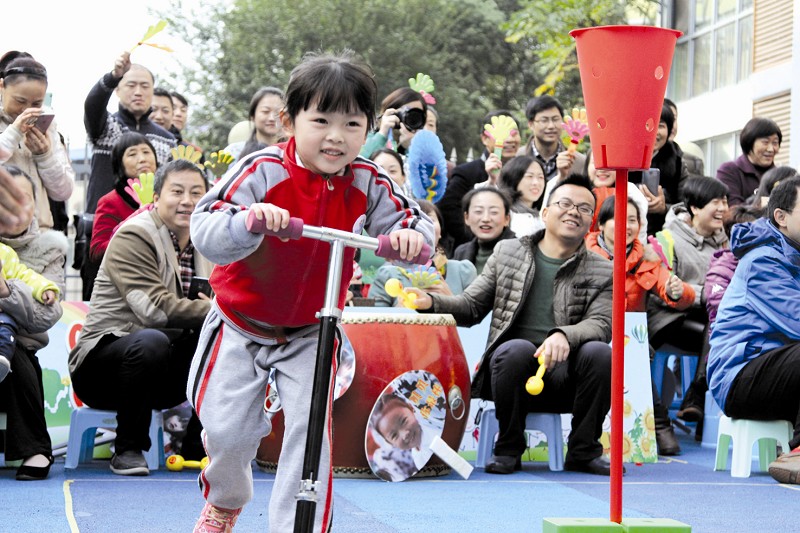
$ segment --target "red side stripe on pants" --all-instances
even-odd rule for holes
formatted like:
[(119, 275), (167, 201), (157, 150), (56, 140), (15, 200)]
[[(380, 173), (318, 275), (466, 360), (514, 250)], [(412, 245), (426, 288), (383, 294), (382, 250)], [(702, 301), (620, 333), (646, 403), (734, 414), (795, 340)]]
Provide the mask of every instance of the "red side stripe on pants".
[(224, 323), (221, 323), (214, 344), (211, 356), (205, 368), (199, 390), (197, 393), (195, 403), (195, 410), (199, 418), (204, 395), (205, 394), (209, 378), (214, 368), (222, 340)]

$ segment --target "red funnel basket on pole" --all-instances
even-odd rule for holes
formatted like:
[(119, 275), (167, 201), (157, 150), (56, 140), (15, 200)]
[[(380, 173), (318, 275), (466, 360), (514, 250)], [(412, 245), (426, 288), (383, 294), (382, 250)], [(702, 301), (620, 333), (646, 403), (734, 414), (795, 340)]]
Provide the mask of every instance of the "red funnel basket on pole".
[(682, 32), (662, 28), (639, 26), (606, 26), (573, 30), (569, 34), (576, 39), (578, 62), (589, 124), (592, 149), (596, 168), (616, 169), (615, 198), (615, 226), (612, 323), (611, 435), (610, 521), (618, 523), (622, 522), (622, 430), (624, 375), (624, 348), (627, 194), (628, 170), (649, 169), (676, 40)]
[(682, 33), (675, 30), (644, 26), (603, 26), (573, 30), (569, 34), (576, 39), (578, 63), (590, 130), (589, 134), (596, 168), (637, 170), (649, 168), (676, 41)]

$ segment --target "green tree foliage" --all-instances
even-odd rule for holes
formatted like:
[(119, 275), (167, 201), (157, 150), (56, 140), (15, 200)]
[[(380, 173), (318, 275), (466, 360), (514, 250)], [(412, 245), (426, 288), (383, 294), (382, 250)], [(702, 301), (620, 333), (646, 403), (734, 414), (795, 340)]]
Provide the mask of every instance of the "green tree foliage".
[(197, 64), (187, 65), (176, 85), (193, 97), (192, 136), (205, 146), (213, 149), (225, 146), (228, 132), (233, 124), (246, 118), (249, 98), (260, 86), (269, 85), (285, 88), (291, 70), (308, 51), (336, 51), (348, 47), (361, 55), (374, 69), (379, 88), (379, 101), (392, 90), (407, 85), (407, 80), (420, 72), (430, 75), (435, 82), (436, 108), (440, 115), (439, 132), (448, 154), (455, 146), (462, 162), (469, 147), (480, 148), (479, 137), (482, 116), (494, 108), (509, 108), (524, 125), (524, 104), (542, 80), (535, 74), (527, 41), (509, 42), (501, 27), (518, 3), (513, 1), (496, 2), (484, 0), (400, 0), (393, 2), (370, 0), (238, 0), (225, 4), (211, 3), (200, 13), (187, 14), (178, 0), (173, 0), (170, 10), (159, 15), (169, 21), (171, 30), (191, 44)]
[(633, 18), (653, 23), (659, 0), (520, 0), (519, 9), (501, 26), (507, 33), (507, 40), (512, 43), (521, 44), (536, 54), (536, 68), (544, 80), (535, 90), (536, 95), (555, 94), (565, 103), (578, 104), (582, 99), (574, 39), (568, 33), (573, 29), (606, 25), (625, 24)]
[(556, 94), (565, 106), (581, 105), (582, 99), (574, 42), (568, 33), (575, 28), (635, 22), (654, 23), (659, 0), (463, 0), (398, 0), (390, 4), (373, 0), (209, 0), (201, 12), (190, 12), (180, 0), (175, 0), (159, 17), (168, 20), (170, 29), (191, 44), (197, 63), (187, 64), (172, 85), (193, 97), (192, 137), (211, 149), (224, 147), (230, 126), (246, 118), (249, 98), (261, 85), (285, 86), (292, 69), (308, 51), (334, 51), (351, 47), (373, 66), (379, 86), (379, 100), (419, 72), (428, 73), (436, 83), (437, 111), (441, 114), (439, 133), (447, 151), (455, 146), (462, 162), (469, 147), (481, 150), (478, 141), (482, 116), (491, 109), (509, 108), (524, 127), (524, 103), (535, 94)]

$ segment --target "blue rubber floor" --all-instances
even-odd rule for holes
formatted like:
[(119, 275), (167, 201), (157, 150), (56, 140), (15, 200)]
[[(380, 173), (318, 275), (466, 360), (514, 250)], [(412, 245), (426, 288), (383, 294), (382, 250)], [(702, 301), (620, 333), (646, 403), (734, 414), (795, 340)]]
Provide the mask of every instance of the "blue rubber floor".
[[(609, 480), (579, 473), (549, 471), (546, 463), (524, 463), (523, 471), (509, 476), (490, 475), (477, 468), (468, 481), (454, 475), (395, 483), (369, 479), (335, 479), (334, 531), (346, 533), (479, 532), (541, 532), (543, 517), (586, 517), (609, 518)], [(169, 472), (163, 469), (143, 478), (127, 478), (111, 474), (107, 461), (97, 460), (76, 470), (64, 470), (62, 457), (54, 466), (49, 479), (41, 482), (15, 482), (13, 469), (0, 469), (0, 533), (51, 533), (80, 531), (85, 533), (190, 532), (203, 503), (196, 481), (197, 471)], [(800, 486), (780, 485), (753, 464), (753, 474), (747, 479), (730, 478), (730, 472), (713, 472), (715, 450), (702, 447), (687, 435), (679, 435), (684, 452), (681, 456), (641, 466), (626, 465), (628, 472), (624, 479), (623, 517), (672, 518), (691, 525), (694, 532), (741, 532), (778, 533), (799, 531)], [(244, 510), (235, 530), (241, 532), (268, 532), (268, 499), (275, 478), (254, 466), (255, 498)]]

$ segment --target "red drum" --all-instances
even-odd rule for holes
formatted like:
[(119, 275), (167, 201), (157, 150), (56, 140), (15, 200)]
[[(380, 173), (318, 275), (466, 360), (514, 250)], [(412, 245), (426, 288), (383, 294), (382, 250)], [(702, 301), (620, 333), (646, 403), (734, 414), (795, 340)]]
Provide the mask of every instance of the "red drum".
[[(386, 386), (396, 377), (410, 370), (425, 370), (434, 374), (442, 385), (447, 401), (446, 418), (442, 438), (453, 450), (459, 449), (467, 423), (470, 385), (469, 371), (454, 319), (450, 315), (401, 312), (368, 312), (344, 311), (342, 326), (354, 349), (356, 362), (353, 381), (346, 393), (334, 403), (333, 412), (334, 430), (333, 455), (334, 474), (339, 477), (374, 477), (367, 461), (364, 445), (369, 416), (376, 401)], [(283, 435), (283, 417), (280, 411), (273, 418), (273, 433), (263, 439), (257, 454), (257, 463), (268, 471), (276, 469)], [(425, 467), (416, 476), (436, 476), (450, 473), (450, 468), (434, 455)]]

